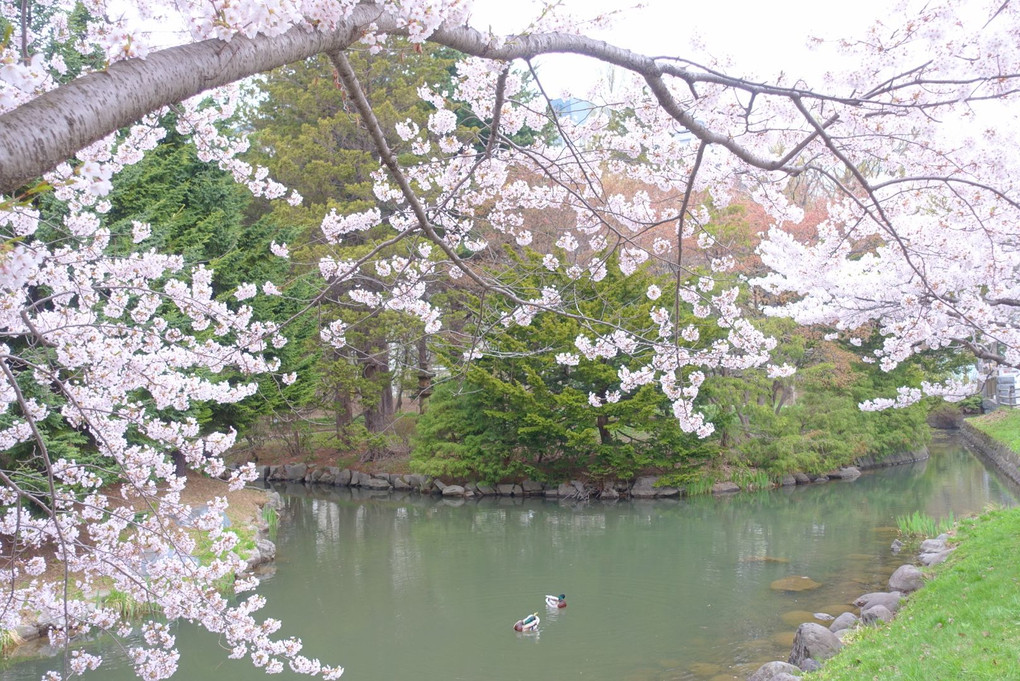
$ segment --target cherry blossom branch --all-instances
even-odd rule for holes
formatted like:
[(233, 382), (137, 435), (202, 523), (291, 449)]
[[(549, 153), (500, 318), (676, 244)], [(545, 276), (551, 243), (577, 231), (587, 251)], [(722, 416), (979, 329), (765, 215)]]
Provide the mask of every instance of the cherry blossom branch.
[[(589, 321), (586, 316), (550, 307), (535, 301), (524, 300), (510, 289), (498, 283), (484, 279), (465, 263), (461, 257), (437, 234), (424, 208), (399, 165), (386, 140), (385, 135), (358, 81), (357, 76), (343, 52), (334, 52), (327, 55), (336, 70), (339, 80), (344, 86), (376, 147), (382, 162), (397, 185), (415, 216), (422, 231), (445, 253), (452, 263), (466, 273), (468, 277), (483, 289), (497, 292), (508, 301), (522, 307), (549, 310), (561, 315), (583, 321)], [(615, 323), (606, 326), (616, 327)]]
[[(673, 57), (656, 57), (651, 60), (656, 64), (660, 74), (674, 77), (685, 82), (694, 94), (695, 84), (712, 84), (746, 92), (750, 97), (771, 96), (791, 100), (795, 98), (837, 104), (852, 108), (867, 107), (871, 109), (868, 115), (897, 114), (907, 110), (935, 109), (961, 102), (958, 97), (923, 102), (911, 101), (910, 97), (879, 99), (881, 95), (889, 95), (909, 87), (918, 90), (935, 87), (955, 87), (986, 84), (991, 80), (1002, 82), (1020, 80), (1020, 73), (1001, 74), (993, 79), (982, 76), (954, 79), (917, 77), (908, 79), (912, 74), (923, 73), (926, 67), (932, 64), (930, 60), (892, 76), (863, 94), (857, 95), (839, 95), (822, 92), (804, 87), (787, 87), (730, 76), (718, 70), (689, 59)], [(964, 101), (980, 101), (1000, 97), (998, 93), (984, 97), (967, 97)], [(680, 67), (673, 64), (689, 64), (693, 69)], [(1015, 94), (1018, 90), (1010, 89), (1007, 94)]]
[(1006, 298), (990, 298), (986, 297), (982, 300), (991, 305), (998, 305), (1014, 307), (1020, 307), (1020, 299)]
[[(593, 191), (597, 193), (595, 186), (598, 180), (598, 173), (593, 172), (589, 164), (577, 148), (571, 135), (566, 132), (561, 124), (559, 116), (553, 114), (552, 119), (557, 131), (584, 177), (586, 183)], [(549, 110), (553, 110), (552, 100), (548, 95), (533, 65), (529, 59), (528, 66), (533, 79)], [(552, 176), (547, 171), (547, 176)], [(595, 179), (591, 179), (594, 174)]]
[(1012, 363), (1003, 355), (989, 350), (985, 347), (981, 345), (965, 339), (956, 339), (960, 344), (968, 349), (968, 351), (978, 359), (986, 360), (1004, 366), (1016, 366)]
[[(681, 274), (683, 267), (683, 250), (684, 226), (691, 198), (693, 194), (695, 179), (703, 161), (705, 151), (710, 143), (703, 141), (699, 144), (694, 163), (688, 178), (677, 222), (677, 273), (675, 278), (674, 303), (674, 319), (680, 320), (680, 307), (681, 297), (680, 292), (682, 279)], [(680, 330), (677, 326), (674, 330), (674, 342), (679, 343)]]
[(484, 288), (496, 289), (509, 300), (520, 305), (531, 304), (520, 299), (511, 291), (492, 282), (487, 282), (470, 267), (465, 266), (461, 258), (436, 232), (424, 208), (392, 153), (379, 123), (361, 88), (356, 75), (345, 55), (341, 52), (331, 52), (327, 55), (331, 61), (369, 132), (383, 163), (396, 183), (416, 218), (420, 229), (439, 247), (456, 266), (460, 267), (475, 283)]
[[(957, 306), (954, 301), (940, 294), (931, 286), (928, 276), (915, 261), (916, 255), (903, 239), (887, 216), (881, 202), (876, 195), (877, 189), (864, 176), (860, 169), (847, 158), (821, 126), (813, 118), (799, 97), (792, 100), (807, 121), (815, 127), (818, 134), (830, 151), (856, 180), (868, 197), (882, 227), (900, 250), (904, 262), (917, 276), (928, 293), (935, 299), (943, 303), (976, 331), (981, 332), (982, 326)], [(944, 178), (945, 184), (950, 184), (954, 178)], [(960, 183), (968, 183), (961, 179)], [(894, 182), (886, 182), (887, 186)], [(1013, 201), (1009, 203), (1016, 205)], [(992, 192), (998, 194), (1002, 192)]]
[[(28, 403), (14, 375), (6, 361), (0, 361), (0, 367), (11, 388), (15, 395), (16, 401), (22, 411), (22, 415), (31, 429), (38, 451), (44, 462), (45, 477), (52, 505), (49, 509), (42, 508), (48, 512), (59, 545), (65, 546), (68, 542), (57, 516), (57, 507), (58, 499), (56, 487), (53, 476), (53, 464), (49, 455), (48, 448), (32, 412), (34, 411)], [(63, 572), (62, 591), (63, 618), (65, 623), (70, 620), (69, 610), (70, 570), (68, 563), (65, 559), (62, 563)], [(65, 638), (64, 652), (63, 656), (65, 677), (69, 666), (69, 638)]]
[(505, 96), (507, 79), (509, 74), (509, 65), (501, 70), (496, 82), (495, 95), (493, 106), (493, 114), (490, 125), (489, 137), (483, 158), (490, 159), (496, 147), (498, 138), (500, 134), (499, 125)]
[[(151, 53), (145, 60), (131, 59), (113, 63), (105, 72), (86, 75), (0, 116), (0, 193), (9, 193), (71, 156), (75, 151), (142, 117), (151, 111), (245, 77), (318, 54), (346, 49), (370, 26), (382, 33), (407, 35), (408, 28), (378, 5), (361, 2), (330, 31), (311, 30), (299, 25), (278, 35), (233, 36), (230, 42), (210, 40)], [(723, 146), (753, 167), (796, 174), (802, 170), (785, 159), (763, 159), (721, 133), (709, 130), (676, 102), (663, 81), (665, 75), (693, 83), (707, 83), (790, 100), (811, 98), (852, 107), (869, 105), (916, 110), (943, 105), (949, 102), (875, 103), (861, 97), (830, 96), (804, 89), (765, 85), (706, 72), (692, 71), (579, 35), (539, 33), (496, 40), (467, 26), (440, 26), (427, 40), (476, 56), (501, 61), (528, 60), (546, 53), (569, 53), (583, 55), (632, 71), (645, 79), (666, 111), (700, 139)], [(1020, 74), (1001, 73), (991, 77), (976, 77), (973, 82), (1004, 82), (1020, 78)], [(941, 83), (916, 80), (912, 83), (919, 88)], [(959, 84), (951, 79), (944, 84)]]
[(22, 0), (21, 5), (21, 13), (20, 11), (21, 23), (20, 39), (21, 45), (21, 58), (24, 63), (29, 63), (30, 58), (28, 40), (31, 23), (31, 11), (32, 5), (30, 0)]
[(716, 144), (727, 149), (737, 158), (754, 167), (769, 171), (782, 171), (792, 176), (800, 174), (804, 169), (799, 166), (792, 166), (783, 158), (771, 160), (758, 156), (734, 141), (730, 136), (712, 131), (700, 122), (677, 102), (659, 74), (637, 71), (643, 76), (651, 91), (662, 108), (701, 141), (712, 144)]
[(870, 185), (875, 192), (885, 188), (898, 185), (924, 182), (939, 183), (947, 185), (953, 185), (957, 184), (976, 188), (987, 192), (1020, 211), (1020, 201), (1013, 199), (1006, 193), (986, 183), (959, 177), (945, 176), (934, 176), (918, 175), (904, 178), (894, 178), (881, 182), (877, 182)]

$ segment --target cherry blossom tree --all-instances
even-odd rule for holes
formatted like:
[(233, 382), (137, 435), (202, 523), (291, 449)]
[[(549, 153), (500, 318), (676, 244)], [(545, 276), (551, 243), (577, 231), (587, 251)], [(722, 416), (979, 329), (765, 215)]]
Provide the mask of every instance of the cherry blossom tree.
[[(135, 598), (158, 604), (167, 618), (192, 620), (227, 640), (232, 653), (272, 672), (284, 667), (335, 679), (342, 671), (301, 655), (299, 641), (272, 639), (279, 623), (253, 617), (263, 602), (256, 594), (231, 602), (212, 585), (241, 566), (234, 534), (220, 527), (220, 500), (200, 514), (182, 504), (172, 453), (210, 475), (220, 475), (232, 434), (201, 433), (194, 420), (172, 418), (198, 401), (234, 402), (251, 393), (251, 384), (217, 378), (276, 371), (266, 349), (283, 342), (277, 325), (254, 319), (246, 298), (278, 292), (274, 282), (247, 282), (228, 303), (211, 296), (209, 270), (145, 248), (149, 225), (134, 225), (135, 253), (114, 256), (103, 218), (112, 179), (160, 140), (158, 114), (171, 105), (205, 161), (215, 161), (258, 196), (300, 202), (301, 198), (239, 158), (247, 141), (221, 124), (237, 110), (241, 79), (318, 54), (327, 54), (381, 161), (374, 190), (380, 206), (359, 213), (323, 215), (323, 233), (338, 243), (352, 233), (388, 225), (387, 246), (409, 244), (401, 256), (379, 247), (354, 259), (321, 258), (323, 290), (374, 273), (359, 302), (415, 316), (430, 335), (442, 332), (444, 312), (426, 295), (432, 279), (451, 276), (504, 301), (496, 323), (527, 325), (540, 309), (585, 320), (555, 286), (517, 287), (486, 272), (483, 255), (493, 244), (532, 244), (523, 211), (561, 211), (567, 216), (542, 263), (549, 272), (599, 281), (612, 257), (625, 276), (654, 259), (675, 273), (673, 307), (652, 306), (648, 333), (639, 337), (613, 326), (612, 312), (560, 353), (564, 360), (629, 355), (651, 358), (619, 368), (619, 391), (659, 386), (684, 431), (707, 435), (713, 428), (694, 406), (704, 369), (760, 367), (779, 377), (791, 368), (769, 365), (774, 342), (742, 316), (736, 289), (691, 268), (691, 242), (711, 249), (710, 214), (738, 194), (759, 203), (774, 222), (759, 250), (770, 273), (753, 282), (777, 297), (772, 311), (855, 338), (877, 330), (885, 341), (868, 359), (890, 369), (915, 353), (952, 346), (1013, 367), (1020, 364), (1020, 309), (1016, 143), (1020, 10), (1015, 3), (942, 0), (902, 10), (844, 48), (856, 67), (813, 84), (785, 75), (767, 79), (737, 78), (709, 59), (643, 56), (585, 36), (586, 25), (550, 8), (523, 34), (502, 37), (470, 28), (467, 0), (274, 0), (185, 0), (138, 3), (139, 16), (120, 16), (102, 0), (89, 0), (84, 36), (71, 37), (71, 0), (50, 0), (44, 26), (32, 20), (29, 2), (0, 2), (5, 31), (0, 48), (0, 334), (0, 396), (3, 451), (21, 450), (21, 467), (0, 469), (5, 602), (0, 628), (10, 628), (23, 608), (45, 612), (58, 623), (50, 635), (58, 643), (96, 627), (120, 634), (129, 624), (108, 608), (90, 608), (83, 598), (105, 579)], [(403, 122), (395, 130), (414, 152), (397, 158), (345, 54), (351, 49), (380, 49), (390, 35), (447, 46), (465, 55), (452, 86), (423, 87), (419, 95), (434, 108), (426, 128)], [(566, 51), (617, 67), (623, 75), (586, 96), (593, 110), (581, 123), (559, 115), (537, 78), (538, 99), (523, 76), (540, 56)], [(172, 675), (179, 654), (167, 628), (148, 622), (131, 654), (143, 679)], [(814, 186), (828, 206), (828, 217), (807, 242), (790, 236), (803, 211), (791, 200), (793, 184)], [(55, 419), (86, 439), (101, 458), (86, 463), (51, 451), (43, 423)], [(105, 68), (61, 84), (68, 65), (54, 44), (76, 43), (105, 55)], [(169, 14), (181, 21), (181, 45), (155, 50), (143, 28)], [(487, 126), (482, 140), (457, 137), (455, 101)], [(57, 680), (98, 666), (98, 656), (68, 653)], [(952, 387), (927, 385), (865, 406), (896, 406)], [(676, 323), (689, 311), (721, 328), (708, 344), (693, 326)], [(216, 558), (200, 565), (191, 560), (197, 531), (209, 534)], [(625, 195), (605, 190), (608, 174), (648, 188)], [(516, 131), (548, 127), (556, 138), (515, 143)], [(338, 321), (321, 330), (324, 340), (342, 346), (346, 329)], [(44, 192), (63, 206), (60, 220), (38, 210)], [(485, 352), (484, 337), (463, 340), (465, 361)], [(62, 579), (43, 581), (47, 561), (63, 567)], [(241, 485), (255, 473), (249, 468), (230, 472), (231, 485)], [(734, 265), (725, 255), (710, 262), (717, 273)], [(237, 580), (238, 593), (255, 587), (254, 579)], [(666, 225), (669, 238), (643, 238)], [(271, 256), (288, 257), (281, 242)]]

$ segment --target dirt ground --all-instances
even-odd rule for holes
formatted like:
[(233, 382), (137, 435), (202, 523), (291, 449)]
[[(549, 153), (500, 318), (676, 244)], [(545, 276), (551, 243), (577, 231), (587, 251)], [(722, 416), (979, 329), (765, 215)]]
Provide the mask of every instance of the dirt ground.
[(255, 523), (260, 516), (261, 508), (267, 499), (265, 491), (259, 489), (247, 488), (234, 492), (229, 492), (225, 482), (196, 474), (191, 472), (188, 477), (188, 482), (182, 495), (182, 501), (194, 507), (200, 505), (217, 496), (225, 496), (229, 504), (227, 515), (233, 523), (247, 525)]
[(333, 466), (340, 468), (353, 468), (370, 474), (381, 473), (411, 473), (410, 458), (408, 452), (394, 452), (386, 451), (369, 456), (366, 452), (340, 452), (335, 449), (321, 447), (297, 454), (271, 443), (258, 448), (237, 448), (226, 455), (225, 460), (232, 464), (240, 464), (252, 462), (258, 465), (280, 465), (302, 463), (319, 468)]

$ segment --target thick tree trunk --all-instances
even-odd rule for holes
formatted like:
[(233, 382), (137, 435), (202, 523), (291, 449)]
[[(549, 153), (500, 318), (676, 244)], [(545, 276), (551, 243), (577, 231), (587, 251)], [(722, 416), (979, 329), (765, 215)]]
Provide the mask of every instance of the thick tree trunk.
[(353, 420), (354, 415), (353, 410), (353, 405), (348, 392), (342, 389), (337, 389), (334, 404), (335, 427), (337, 439), (342, 441), (345, 429)]
[(610, 444), (612, 441), (612, 436), (607, 427), (609, 420), (608, 416), (602, 415), (597, 416), (597, 427), (599, 432), (601, 444)]
[(360, 36), (359, 25), (377, 13), (360, 6), (351, 18), (330, 34), (297, 28), (275, 37), (258, 36), (252, 39), (237, 35), (229, 42), (210, 40), (153, 52), (144, 59), (131, 59), (117, 62), (104, 71), (88, 74), (37, 98), (0, 117), (0, 193), (8, 193), (57, 166), (82, 148), (164, 106), (176, 103), (200, 93), (328, 50), (345, 49)]
[(183, 453), (179, 450), (175, 449), (172, 453), (172, 461), (174, 465), (175, 475), (182, 477), (186, 476), (188, 470), (186, 460)]
[[(230, 42), (210, 40), (153, 52), (144, 59), (129, 59), (112, 64), (107, 70), (85, 75), (0, 116), (0, 194), (8, 194), (73, 156), (78, 150), (142, 118), (146, 114), (214, 88), (319, 54), (345, 50), (373, 25), (379, 33), (407, 35), (406, 27), (376, 4), (360, 3), (336, 30), (327, 33), (298, 26), (276, 36), (233, 36)], [(442, 26), (428, 40), (473, 56), (499, 61), (529, 59), (544, 53), (570, 53), (586, 55), (645, 76), (665, 111), (698, 138), (724, 147), (750, 164), (767, 170), (801, 171), (786, 159), (771, 160), (759, 157), (741, 147), (727, 135), (711, 131), (682, 107), (667, 90), (660, 79), (666, 74), (686, 79), (711, 80), (725, 85), (748, 84), (716, 74), (695, 78), (695, 74), (674, 64), (659, 61), (584, 36), (555, 33), (539, 33), (503, 39), (463, 26)]]
[(363, 404), (365, 423), (367, 431), (375, 433), (382, 432), (388, 428), (392, 420), (394, 405), (392, 386), (392, 378), (389, 368), (389, 357), (388, 346), (383, 340), (381, 348), (368, 356), (362, 376), (378, 391), (378, 395), (371, 403), (366, 399)]

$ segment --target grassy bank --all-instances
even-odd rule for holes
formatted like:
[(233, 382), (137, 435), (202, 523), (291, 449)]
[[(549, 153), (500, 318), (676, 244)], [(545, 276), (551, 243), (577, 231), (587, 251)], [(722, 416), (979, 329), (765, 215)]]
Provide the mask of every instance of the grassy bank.
[(1020, 455), (1020, 409), (998, 409), (994, 411), (984, 415), (967, 419), (968, 423), (996, 440), (1008, 446)]
[(1020, 544), (1016, 540), (1020, 533), (1020, 509), (990, 511), (977, 518), (961, 521), (957, 530), (958, 548), (945, 563), (927, 571), (935, 578), (910, 598), (893, 622), (877, 627), (862, 628), (853, 634), (852, 643), (820, 670), (803, 677), (812, 681), (856, 681), (878, 679), (882, 681), (987, 680), (1020, 679)]

